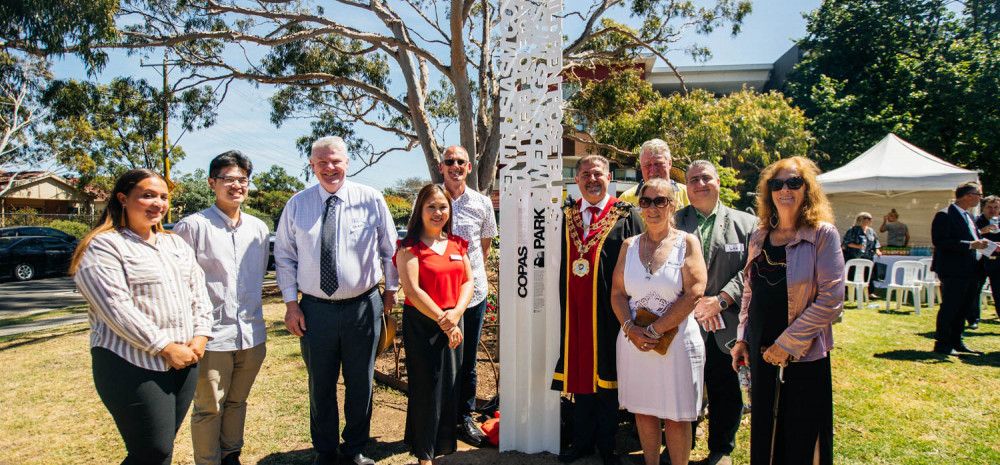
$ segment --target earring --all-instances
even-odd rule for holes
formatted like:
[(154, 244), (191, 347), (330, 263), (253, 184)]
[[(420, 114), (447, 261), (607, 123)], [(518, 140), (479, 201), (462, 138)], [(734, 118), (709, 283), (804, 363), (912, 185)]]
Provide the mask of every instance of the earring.
[(771, 228), (772, 229), (773, 229), (777, 228), (778, 224), (779, 224), (777, 216), (774, 214), (772, 214), (769, 219), (769, 224)]

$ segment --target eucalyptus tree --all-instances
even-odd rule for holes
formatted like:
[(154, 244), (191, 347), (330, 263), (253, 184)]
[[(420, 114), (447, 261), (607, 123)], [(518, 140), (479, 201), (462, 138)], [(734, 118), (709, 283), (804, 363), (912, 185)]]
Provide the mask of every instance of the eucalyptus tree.
[[(186, 66), (188, 83), (193, 87), (209, 81), (243, 80), (279, 86), (272, 100), (272, 121), (279, 125), (293, 118), (311, 118), (312, 134), (299, 140), (299, 148), (305, 151), (312, 136), (331, 134), (344, 135), (364, 169), (392, 152), (420, 149), (432, 180), (441, 180), (436, 167), (446, 144), (461, 143), (471, 154), (474, 175), (467, 180), (472, 188), (489, 190), (496, 175), (500, 136), (498, 35), (492, 32), (505, 14), (515, 14), (504, 0), (339, 0), (335, 1), (289, 0), (123, 0), (117, 17), (122, 40), (116, 45), (141, 50), (165, 47)], [(631, 62), (641, 54), (650, 54), (667, 62), (683, 37), (729, 26), (735, 35), (750, 8), (749, 0), (711, 0), (704, 2), (669, 0), (593, 0), (565, 2), (564, 22), (567, 33), (563, 55), (565, 68), (618, 65)], [(393, 142), (387, 146), (366, 140), (358, 131), (362, 125), (377, 131)], [(709, 51), (696, 45), (687, 47), (686, 52), (703, 58)], [(459, 141), (444, 139), (450, 128), (457, 131)]]

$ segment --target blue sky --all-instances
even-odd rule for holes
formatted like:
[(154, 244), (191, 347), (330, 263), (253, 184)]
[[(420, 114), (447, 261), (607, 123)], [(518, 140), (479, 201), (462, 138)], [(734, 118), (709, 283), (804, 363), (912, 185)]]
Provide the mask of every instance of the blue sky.
[[(230, 86), (229, 94), (219, 109), (217, 121), (213, 127), (184, 135), (180, 142), (188, 157), (174, 165), (174, 174), (206, 168), (212, 157), (226, 150), (237, 149), (248, 155), (255, 162), (255, 171), (261, 172), (276, 164), (294, 175), (301, 175), (306, 162), (295, 147), (295, 139), (309, 132), (309, 120), (290, 120), (277, 129), (269, 120), (270, 112), (269, 96), (273, 94), (275, 87), (238, 82)], [(693, 40), (709, 47), (714, 57), (705, 64), (771, 63), (791, 46), (793, 40), (805, 35), (805, 21), (801, 14), (819, 6), (819, 0), (758, 0), (753, 2), (753, 11), (745, 21), (741, 35), (732, 38), (728, 28), (723, 28), (708, 36), (689, 35), (679, 48)], [(399, 179), (416, 175), (428, 177), (420, 149), (407, 153), (393, 153), (376, 165), (355, 176), (354, 180), (380, 188), (391, 186)], [(94, 80), (106, 82), (117, 76), (131, 76), (145, 78), (155, 85), (161, 78), (154, 69), (140, 67), (140, 57), (114, 52), (109, 65)], [(82, 65), (73, 57), (55, 62), (54, 71), (57, 78), (87, 79)], [(696, 64), (678, 51), (670, 57), (678, 65)], [(374, 139), (387, 136), (372, 130), (359, 130), (360, 134)], [(162, 55), (154, 52), (149, 62), (157, 63)], [(179, 126), (171, 124), (170, 134), (180, 134)], [(567, 35), (573, 37), (573, 25), (567, 24)], [(446, 143), (457, 142), (457, 134)], [(565, 0), (565, 4), (573, 4), (573, 0)]]

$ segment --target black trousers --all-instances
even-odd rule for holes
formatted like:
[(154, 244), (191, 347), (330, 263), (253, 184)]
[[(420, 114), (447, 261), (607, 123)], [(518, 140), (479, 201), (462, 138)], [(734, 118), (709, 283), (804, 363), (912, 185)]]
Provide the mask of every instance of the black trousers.
[(617, 431), (619, 406), (617, 389), (607, 390), (599, 390), (594, 394), (574, 394), (575, 403), (573, 411), (573, 434), (572, 443), (574, 447), (581, 449), (587, 449), (595, 445), (602, 455), (615, 453), (615, 435)]
[[(987, 280), (989, 279), (995, 310), (999, 319), (1000, 317), (1000, 269), (987, 272), (981, 277), (981, 280), (978, 285), (978, 289), (981, 289)], [(980, 307), (977, 304), (977, 309)], [(977, 301), (978, 303), (982, 303)]]
[(486, 299), (476, 305), (468, 307), (463, 314), (463, 340), (461, 365), (457, 373), (459, 389), (458, 421), (463, 422), (471, 416), (476, 407), (477, 375), (476, 371), (478, 350), (486, 307)]
[(704, 372), (704, 381), (708, 399), (708, 447), (710, 452), (718, 453), (731, 454), (735, 447), (735, 439), (740, 423), (742, 413), (743, 401), (737, 373), (732, 368), (732, 360), (731, 356), (720, 351), (712, 335), (706, 343), (706, 364)]
[(300, 305), (306, 321), (306, 331), (300, 339), (300, 346), (309, 377), (310, 415), (310, 432), (315, 452), (331, 455), (337, 453), (339, 442), (339, 421), (337, 385), (342, 369), (345, 387), (343, 446), (339, 450), (343, 455), (352, 456), (361, 452), (369, 440), (372, 409), (372, 395), (375, 351), (382, 326), (376, 323), (383, 309), (381, 297), (375, 288), (363, 295), (345, 302), (322, 301), (307, 295), (303, 296)]
[(962, 334), (966, 317), (969, 313), (970, 307), (978, 304), (978, 297), (981, 287), (977, 287), (979, 281), (974, 277), (939, 277), (941, 284), (942, 300), (936, 320), (935, 351), (948, 351), (957, 347), (962, 344)]
[(458, 411), (458, 386), (456, 374), (462, 362), (463, 346), (449, 349), (447, 336), (442, 332), (435, 321), (425, 316), (415, 307), (403, 305), (403, 342), (406, 356), (405, 361), (408, 379), (408, 400), (404, 441), (418, 460), (433, 460), (436, 456), (454, 453), (457, 446), (455, 419)]
[(167, 465), (171, 464), (174, 440), (193, 398), (197, 380), (197, 365), (178, 370), (171, 369), (165, 372), (144, 369), (134, 365), (107, 349), (96, 347), (91, 349), (93, 377), (96, 389), (102, 401), (112, 416), (125, 444), (127, 454), (121, 465)]

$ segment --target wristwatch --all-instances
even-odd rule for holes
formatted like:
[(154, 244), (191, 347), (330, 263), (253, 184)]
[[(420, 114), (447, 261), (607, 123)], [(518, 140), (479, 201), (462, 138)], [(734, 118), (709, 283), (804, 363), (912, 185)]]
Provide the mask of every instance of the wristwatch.
[(720, 310), (725, 311), (728, 307), (730, 305), (728, 301), (720, 296), (719, 295), (718, 299), (720, 307)]

